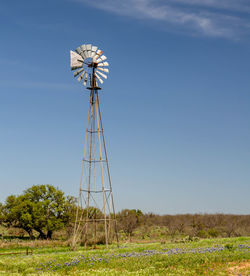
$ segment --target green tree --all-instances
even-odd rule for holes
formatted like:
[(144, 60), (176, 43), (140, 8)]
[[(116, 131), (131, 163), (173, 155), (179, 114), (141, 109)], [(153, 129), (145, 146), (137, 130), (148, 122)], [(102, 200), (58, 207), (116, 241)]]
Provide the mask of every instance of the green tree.
[(131, 243), (131, 237), (135, 229), (139, 226), (140, 222), (140, 217), (144, 215), (143, 214), (141, 210), (137, 209), (138, 210), (134, 209), (128, 210), (130, 209), (123, 209), (117, 216), (118, 220), (120, 229), (122, 229), (126, 234), (129, 238), (129, 239)]
[(17, 196), (11, 195), (6, 199), (5, 208), (5, 222), (10, 226), (21, 228), (27, 232), (32, 239), (33, 237), (33, 230), (36, 230), (39, 234), (39, 238), (46, 239), (44, 238), (51, 239), (53, 232), (62, 228), (73, 218), (74, 200), (71, 196), (66, 198), (61, 190), (57, 189), (51, 185), (35, 185), (25, 191), (22, 195)]
[(0, 225), (3, 224), (4, 220), (4, 216), (5, 218), (4, 213), (4, 206), (1, 202), (0, 205)]

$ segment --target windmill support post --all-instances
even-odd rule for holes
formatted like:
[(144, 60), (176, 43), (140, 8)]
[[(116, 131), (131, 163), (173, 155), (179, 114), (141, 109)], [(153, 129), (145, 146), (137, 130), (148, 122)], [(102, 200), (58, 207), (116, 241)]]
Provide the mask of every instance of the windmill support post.
[[(89, 241), (89, 237), (90, 233), (94, 236), (93, 240), (94, 248), (96, 248), (97, 240), (97, 233), (100, 224), (103, 224), (104, 230), (104, 234), (106, 249), (111, 239), (111, 227), (113, 224), (113, 230), (115, 235), (117, 246), (119, 246), (119, 242), (117, 225), (110, 174), (106, 145), (104, 135), (103, 126), (100, 108), (98, 91), (102, 88), (98, 87), (95, 73), (96, 69), (96, 63), (91, 63), (91, 71), (90, 86), (87, 88), (90, 92), (90, 96), (87, 123), (84, 146), (82, 164), (80, 184), (79, 194), (77, 202), (77, 206), (72, 241), (72, 249), (75, 250), (80, 240), (83, 239), (86, 248)], [(98, 168), (100, 172), (99, 179), (97, 175)], [(102, 194), (102, 200), (97, 197)]]

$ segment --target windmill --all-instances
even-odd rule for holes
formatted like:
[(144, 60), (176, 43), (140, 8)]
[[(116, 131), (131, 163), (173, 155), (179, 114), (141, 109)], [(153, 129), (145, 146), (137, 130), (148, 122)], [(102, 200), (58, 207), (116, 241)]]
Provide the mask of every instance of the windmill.
[(115, 236), (118, 246), (118, 237), (117, 226), (113, 196), (109, 166), (100, 108), (98, 93), (101, 89), (99, 84), (103, 84), (103, 79), (107, 79), (106, 73), (109, 73), (107, 58), (104, 56), (102, 51), (97, 47), (90, 44), (83, 44), (74, 51), (70, 51), (70, 60), (71, 70), (74, 70), (74, 77), (77, 77), (78, 82), (82, 83), (90, 91), (90, 95), (87, 124), (84, 147), (79, 194), (77, 204), (72, 243), (72, 248), (75, 249), (80, 239), (86, 246), (91, 240), (95, 248), (99, 237), (105, 242), (107, 248), (109, 243)]

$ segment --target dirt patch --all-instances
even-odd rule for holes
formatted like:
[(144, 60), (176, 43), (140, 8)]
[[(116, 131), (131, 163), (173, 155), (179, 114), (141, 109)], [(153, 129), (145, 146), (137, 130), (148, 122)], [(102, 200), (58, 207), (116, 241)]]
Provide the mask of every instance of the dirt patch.
[(231, 275), (237, 275), (241, 274), (241, 276), (243, 276), (244, 274), (244, 276), (249, 274), (250, 276), (250, 261), (246, 261), (246, 262), (237, 263), (233, 262), (228, 264), (229, 266), (227, 270), (230, 276)]

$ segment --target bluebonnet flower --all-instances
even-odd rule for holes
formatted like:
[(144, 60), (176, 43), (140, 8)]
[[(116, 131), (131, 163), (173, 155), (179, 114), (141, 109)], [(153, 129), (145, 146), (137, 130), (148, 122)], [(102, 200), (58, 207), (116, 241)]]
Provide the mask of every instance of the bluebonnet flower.
[[(196, 248), (174, 248), (170, 249), (168, 248), (164, 248), (160, 251), (154, 250), (146, 250), (139, 252), (128, 252), (116, 254), (112, 253), (105, 255), (108, 257), (99, 256), (85, 257), (84, 255), (80, 255), (74, 258), (71, 258), (70, 262), (66, 262), (63, 264), (56, 264), (55, 261), (50, 261), (44, 264), (41, 264), (42, 268), (37, 268), (37, 270), (52, 270), (53, 268), (58, 269), (62, 269), (65, 267), (69, 267), (76, 266), (82, 262), (88, 264), (92, 266), (96, 263), (103, 262), (107, 263), (110, 259), (119, 258), (136, 258), (145, 256), (162, 255), (166, 255), (168, 256), (180, 254), (195, 254), (197, 253), (202, 254), (218, 252), (226, 250), (226, 247), (221, 246), (217, 245), (218, 246), (204, 248), (200, 247)], [(239, 245), (237, 250), (246, 250), (250, 249), (250, 246), (246, 245)]]

